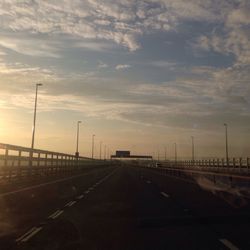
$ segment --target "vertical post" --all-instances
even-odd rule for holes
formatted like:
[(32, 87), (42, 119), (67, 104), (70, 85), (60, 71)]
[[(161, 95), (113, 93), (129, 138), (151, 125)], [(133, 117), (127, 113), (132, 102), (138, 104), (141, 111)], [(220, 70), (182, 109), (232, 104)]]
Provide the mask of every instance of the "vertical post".
[(36, 86), (35, 101), (34, 114), (33, 121), (32, 136), (32, 141), (31, 146), (32, 152), (34, 148), (35, 132), (36, 120), (37, 104), (37, 103), (38, 87), (43, 85), (41, 83), (37, 83)]
[(166, 146), (164, 147), (165, 151), (165, 162), (167, 159), (167, 150)]
[(94, 142), (95, 134), (93, 134), (92, 137), (92, 159), (94, 159)]
[(20, 179), (21, 175), (21, 156), (22, 152), (20, 149), (18, 152), (18, 176)]
[(79, 128), (81, 121), (77, 121), (77, 138), (76, 149), (76, 153), (75, 154), (78, 159), (79, 155)]
[(192, 162), (194, 165), (194, 138), (195, 137), (191, 136), (192, 148)]
[(106, 160), (106, 148), (107, 146), (105, 144), (104, 149), (104, 160)]
[(225, 146), (226, 160), (227, 168), (229, 166), (229, 162), (228, 147), (228, 126), (225, 122), (224, 127), (225, 125)]
[(101, 161), (102, 158), (102, 141), (100, 141), (100, 154), (99, 157)]
[(175, 157), (175, 165), (177, 165), (177, 145), (178, 144), (174, 143)]

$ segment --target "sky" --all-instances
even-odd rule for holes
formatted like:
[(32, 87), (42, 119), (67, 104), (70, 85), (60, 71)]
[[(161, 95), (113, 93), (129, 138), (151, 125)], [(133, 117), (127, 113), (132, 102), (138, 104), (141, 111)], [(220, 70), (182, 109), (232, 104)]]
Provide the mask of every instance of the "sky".
[(82, 121), (80, 129), (80, 155), (90, 156), (92, 135), (95, 134), (95, 156), (99, 157), (99, 144), (101, 140), (111, 151), (120, 150), (130, 150), (135, 154), (149, 154), (163, 158), (166, 150), (168, 159), (174, 156), (174, 143), (177, 143), (178, 158), (191, 158), (191, 136), (194, 136), (196, 158), (207, 157), (225, 157), (225, 131), (224, 122), (228, 124), (229, 153), (231, 157), (245, 157), (250, 155), (250, 4), (249, 0), (69, 0), (52, 0), (0, 0), (0, 142), (30, 147), (36, 82), (44, 84), (38, 90), (38, 106), (35, 147), (60, 152), (74, 153), (76, 145), (76, 124), (78, 120)]

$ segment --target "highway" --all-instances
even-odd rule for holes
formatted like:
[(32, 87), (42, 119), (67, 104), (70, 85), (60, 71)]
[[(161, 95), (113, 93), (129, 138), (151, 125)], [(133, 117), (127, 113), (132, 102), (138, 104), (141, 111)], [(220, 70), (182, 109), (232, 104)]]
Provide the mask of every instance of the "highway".
[(103, 250), (128, 249), (153, 249), (250, 249), (250, 217), (249, 200), (227, 192), (212, 192), (202, 188), (192, 180), (163, 175), (149, 169), (130, 166), (110, 166), (89, 170), (75, 176), (63, 176), (54, 178), (41, 183), (30, 183), (15, 189), (7, 188), (0, 193), (0, 248), (4, 250), (15, 249), (47, 249), (60, 249), (64, 250), (75, 249)]

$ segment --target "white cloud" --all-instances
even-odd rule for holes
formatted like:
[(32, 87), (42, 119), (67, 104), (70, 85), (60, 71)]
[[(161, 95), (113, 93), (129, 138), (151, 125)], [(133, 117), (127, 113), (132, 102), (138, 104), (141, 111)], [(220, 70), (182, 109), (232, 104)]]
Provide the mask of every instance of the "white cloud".
[(109, 0), (104, 2), (99, 0), (80, 1), (76, 0), (72, 1), (63, 0), (60, 5), (53, 2), (39, 1), (35, 2), (11, 0), (0, 2), (0, 17), (3, 30), (22, 32), (48, 34), (56, 34), (61, 33), (86, 39), (99, 39), (111, 41), (124, 46), (133, 51), (141, 47), (137, 40), (138, 36), (146, 32), (150, 32), (156, 29), (170, 29), (175, 26), (175, 20), (160, 3), (153, 1), (119, 1)]
[(15, 37), (6, 37), (2, 36), (0, 42), (0, 46), (1, 46), (6, 49), (9, 49), (18, 53), (31, 56), (46, 57), (50, 57), (59, 58), (60, 56), (57, 49), (56, 48), (56, 44), (51, 44), (45, 40), (39, 39), (21, 38), (19, 39)]
[(222, 29), (218, 29), (213, 31), (210, 35), (203, 35), (199, 37), (195, 46), (196, 48), (198, 47), (208, 51), (213, 50), (220, 53), (227, 54), (233, 54), (236, 58), (236, 63), (241, 64), (250, 64), (250, 34), (249, 30), (250, 20), (250, 5), (249, 1), (242, 0), (237, 4), (228, 2), (227, 8), (221, 10), (221, 23), (224, 25)]
[(108, 64), (105, 63), (101, 61), (98, 62), (98, 67), (101, 68), (108, 68), (109, 67)]
[(175, 62), (167, 61), (160, 60), (158, 61), (153, 61), (148, 64), (151, 65), (155, 67), (164, 68), (168, 68), (172, 69), (173, 68), (177, 65)]
[(125, 64), (118, 64), (120, 65), (116, 65), (115, 69), (116, 67), (116, 70), (120, 70), (127, 69), (131, 67), (131, 65)]

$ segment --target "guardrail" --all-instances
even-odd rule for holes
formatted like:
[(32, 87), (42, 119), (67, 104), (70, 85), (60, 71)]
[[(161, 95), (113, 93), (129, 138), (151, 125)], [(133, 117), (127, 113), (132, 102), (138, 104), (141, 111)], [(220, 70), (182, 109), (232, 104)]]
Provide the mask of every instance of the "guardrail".
[(6, 179), (10, 180), (13, 178), (17, 177), (19, 178), (29, 176), (38, 176), (51, 175), (59, 173), (68, 173), (88, 167), (95, 166), (99, 166), (104, 164), (104, 161), (98, 160), (93, 159), (85, 157), (77, 157), (74, 155), (67, 154), (49, 151), (44, 150), (27, 148), (14, 145), (0, 143), (0, 179)]
[(193, 160), (195, 161), (190, 160), (174, 161), (173, 160), (169, 161), (162, 161), (157, 163), (153, 163), (153, 165), (151, 163), (147, 164), (153, 166), (159, 167), (187, 169), (197, 170), (210, 171), (222, 172), (237, 173), (243, 173), (250, 174), (250, 158), (230, 158), (227, 160), (223, 158), (213, 158), (215, 159), (199, 160)]

